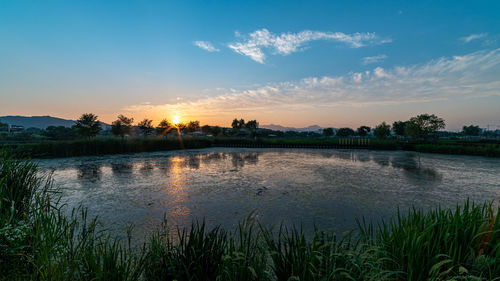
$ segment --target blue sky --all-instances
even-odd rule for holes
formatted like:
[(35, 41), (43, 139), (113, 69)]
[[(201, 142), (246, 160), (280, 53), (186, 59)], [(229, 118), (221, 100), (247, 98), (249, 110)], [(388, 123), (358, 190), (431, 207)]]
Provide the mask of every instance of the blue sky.
[(418, 113), (435, 113), (446, 118), (449, 129), (458, 129), (465, 123), (500, 125), (500, 16), (500, 1), (272, 1), (105, 1), (4, 1), (0, 2), (0, 96), (2, 100), (0, 114), (47, 115), (76, 119), (82, 112), (95, 112), (108, 123), (121, 113), (140, 119), (147, 117), (155, 120), (179, 114), (184, 119), (199, 119), (202, 123), (228, 125), (234, 116), (259, 120), (262, 124), (344, 126), (376, 125), (382, 121), (404, 120)]

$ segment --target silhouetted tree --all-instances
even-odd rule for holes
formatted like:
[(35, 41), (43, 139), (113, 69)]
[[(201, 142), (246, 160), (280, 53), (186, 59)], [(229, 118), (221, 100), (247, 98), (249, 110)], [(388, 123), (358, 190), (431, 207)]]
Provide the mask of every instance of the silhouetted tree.
[(200, 129), (200, 122), (198, 121), (190, 121), (186, 126), (187, 131), (191, 133), (196, 131)]
[(468, 136), (478, 136), (480, 135), (482, 130), (479, 126), (470, 125), (468, 126), (463, 126), (462, 133), (463, 135)]
[(422, 114), (417, 116), (410, 119), (405, 126), (405, 133), (410, 136), (421, 136), (425, 137), (430, 136), (435, 136), (436, 132), (440, 129), (445, 129), (445, 123), (443, 119), (438, 117), (432, 113), (432, 115), (428, 114)]
[(244, 125), (246, 129), (247, 128), (250, 132), (253, 138), (255, 136), (259, 125), (259, 123), (255, 120), (248, 121), (245, 125), (243, 119), (241, 119), (240, 122), (241, 125), (241, 121)]
[(239, 120), (235, 118), (232, 123), (232, 128), (235, 129), (240, 129), (245, 127), (245, 123), (244, 119), (241, 119)]
[(74, 128), (78, 131), (78, 134), (84, 137), (91, 138), (96, 136), (102, 128), (100, 123), (98, 119), (98, 116), (91, 113), (85, 113), (77, 120), (75, 126), (74, 124)]
[(323, 129), (323, 135), (326, 137), (330, 137), (334, 135), (334, 131), (333, 128), (327, 128)]
[(223, 130), (221, 127), (217, 126), (213, 126), (212, 128), (211, 126), (211, 134), (214, 136), (218, 136), (222, 134)]
[(405, 122), (404, 133), (407, 136), (413, 137), (417, 137), (423, 135), (423, 133), (421, 129), (418, 125), (418, 124), (411, 122)]
[(202, 133), (206, 134), (210, 134), (211, 130), (211, 126), (209, 125), (205, 125), (201, 127), (201, 129)]
[(384, 122), (383, 122), (374, 128), (374, 135), (378, 138), (382, 139), (388, 136), (390, 136), (391, 129), (390, 125), (389, 125)]
[(154, 130), (153, 126), (152, 125), (152, 120), (148, 119), (145, 119), (138, 123), (138, 126), (140, 130), (145, 137), (153, 134)]
[(188, 132), (187, 125), (188, 124), (182, 123), (178, 123), (174, 126), (179, 129), (178, 130), (177, 132), (179, 132), (177, 133), (181, 132), (185, 133)]
[(231, 125), (233, 129), (237, 129), (239, 126), (239, 120), (235, 118), (232, 122), (232, 125)]
[(407, 123), (408, 122), (402, 121), (395, 121), (394, 123), (393, 121), (392, 129), (395, 133), (396, 135), (400, 136), (404, 136), (405, 134), (405, 127)]
[(167, 134), (173, 127), (173, 126), (167, 119), (163, 119), (163, 121), (162, 119), (157, 127), (156, 126), (156, 131), (157, 135), (160, 135), (167, 136)]
[(131, 129), (133, 121), (133, 118), (129, 118), (123, 115), (120, 115), (116, 118), (119, 118), (113, 122), (112, 123), (111, 132), (116, 136), (121, 136), (122, 138), (126, 135), (131, 133)]
[(355, 134), (354, 130), (350, 128), (340, 128), (339, 130), (338, 128), (336, 135), (340, 137), (346, 137), (351, 136)]
[(46, 137), (52, 140), (70, 140), (75, 139), (78, 137), (78, 133), (75, 127), (71, 128), (66, 127), (62, 126), (50, 126), (45, 129), (45, 130), (41, 131), (41, 135)]
[(8, 124), (6, 123), (2, 123), (0, 120), (0, 131), (8, 131)]
[(371, 128), (367, 126), (362, 126), (357, 129), (357, 131), (358, 135), (364, 137), (362, 136), (366, 136), (371, 130)]

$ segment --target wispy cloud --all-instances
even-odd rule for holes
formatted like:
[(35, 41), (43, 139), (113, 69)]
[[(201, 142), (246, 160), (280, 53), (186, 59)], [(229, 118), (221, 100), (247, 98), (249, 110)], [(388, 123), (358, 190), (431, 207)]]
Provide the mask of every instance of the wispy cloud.
[(353, 48), (358, 48), (368, 45), (388, 43), (392, 41), (391, 39), (381, 39), (374, 33), (361, 33), (347, 34), (340, 32), (327, 32), (306, 30), (298, 33), (287, 33), (275, 34), (265, 29), (261, 29), (255, 31), (244, 37), (238, 33), (243, 40), (239, 42), (230, 43), (228, 47), (237, 53), (250, 57), (253, 60), (260, 63), (264, 63), (266, 56), (263, 49), (269, 49), (276, 54), (287, 55), (302, 50), (302, 48), (308, 41), (323, 40), (327, 40), (340, 42), (344, 43)]
[(197, 116), (193, 118), (220, 116), (226, 116), (230, 118), (235, 114), (249, 112), (255, 113), (299, 110), (314, 110), (320, 108), (333, 108), (339, 106), (360, 106), (378, 104), (395, 104), (452, 99), (462, 97), (480, 97), (496, 95), (500, 95), (500, 48), (489, 51), (480, 51), (461, 56), (441, 58), (427, 63), (410, 66), (403, 66), (386, 69), (379, 67), (369, 71), (336, 76), (311, 77), (296, 81), (269, 84), (249, 89), (229, 89), (222, 93), (219, 91), (211, 96), (192, 101), (159, 105), (145, 104), (128, 107), (124, 109), (133, 112), (149, 112), (153, 113), (176, 112), (185, 116)]
[(362, 60), (362, 64), (365, 65), (369, 64), (374, 63), (380, 62), (386, 59), (388, 55), (382, 54), (381, 55), (365, 57)]
[(468, 36), (463, 37), (459, 38), (466, 43), (468, 43), (474, 40), (483, 38), (487, 36), (489, 34), (487, 33), (482, 33), (478, 34), (472, 34)]
[(209, 52), (219, 52), (220, 50), (214, 47), (213, 44), (207, 41), (196, 41), (194, 42), (193, 42), (196, 46)]

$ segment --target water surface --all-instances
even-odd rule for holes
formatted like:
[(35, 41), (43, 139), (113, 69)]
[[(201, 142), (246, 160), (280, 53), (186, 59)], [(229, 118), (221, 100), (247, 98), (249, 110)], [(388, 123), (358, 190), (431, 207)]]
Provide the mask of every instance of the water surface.
[(134, 233), (136, 237), (142, 237), (156, 227), (165, 217), (170, 225), (188, 226), (193, 219), (205, 219), (209, 225), (219, 224), (229, 228), (250, 214), (265, 224), (302, 224), (307, 230), (316, 226), (341, 232), (356, 228), (355, 218), (363, 217), (376, 220), (394, 215), (399, 207), (405, 210), (412, 205), (426, 208), (439, 206), (450, 207), (469, 198), (478, 202), (500, 199), (500, 159), (466, 156), (458, 156), (395, 151), (287, 149), (208, 148), (208, 149), (41, 160), (40, 165), (45, 171), (53, 171), (55, 182), (63, 189), (63, 201), (69, 209), (82, 204), (88, 208), (90, 216), (97, 215), (106, 227), (117, 233), (123, 233), (127, 225), (135, 224)]

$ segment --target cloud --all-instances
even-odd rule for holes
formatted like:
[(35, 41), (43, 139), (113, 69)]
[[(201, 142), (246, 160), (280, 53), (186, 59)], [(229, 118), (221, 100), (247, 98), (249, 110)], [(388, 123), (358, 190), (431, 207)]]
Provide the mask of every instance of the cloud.
[(205, 41), (196, 41), (194, 42), (193, 42), (196, 46), (209, 52), (219, 52), (220, 50), (214, 47), (211, 42)]
[(367, 57), (364, 57), (362, 60), (362, 64), (365, 65), (373, 63), (376, 63), (385, 60), (387, 57), (387, 55), (383, 54), (380, 55)]
[(263, 63), (266, 57), (263, 49), (271, 49), (272, 52), (282, 55), (288, 55), (295, 52), (301, 51), (303, 46), (309, 41), (324, 40), (336, 41), (346, 44), (352, 48), (358, 48), (368, 45), (388, 43), (392, 41), (391, 39), (381, 39), (374, 33), (361, 33), (347, 34), (340, 32), (326, 32), (306, 30), (298, 33), (287, 33), (275, 34), (265, 29), (262, 29), (254, 31), (244, 38), (239, 32), (237, 37), (242, 39), (242, 41), (230, 43), (228, 47), (237, 53), (247, 56), (256, 62)]
[(131, 106), (124, 109), (133, 112), (149, 112), (153, 113), (175, 112), (183, 116), (193, 116), (193, 118), (205, 118), (226, 116), (230, 118), (236, 114), (250, 112), (257, 114), (268, 112), (290, 112), (296, 110), (311, 110), (349, 106), (353, 107), (382, 104), (386, 105), (441, 100), (450, 100), (456, 98), (470, 97), (470, 98), (500, 95), (500, 49), (479, 51), (462, 56), (445, 57), (422, 64), (407, 66), (400, 66), (389, 69), (378, 67), (372, 70), (358, 73), (351, 73), (341, 76), (310, 77), (297, 81), (274, 83), (246, 89), (228, 89), (223, 92), (217, 90), (213, 95), (191, 101), (185, 101), (160, 105), (147, 104)]
[(489, 34), (487, 33), (482, 33), (478, 34), (472, 34), (468, 36), (464, 37), (461, 37), (460, 40), (465, 41), (463, 42), (468, 43), (474, 40), (483, 38), (487, 36)]

